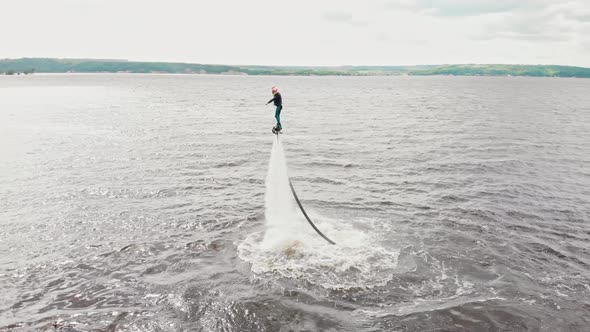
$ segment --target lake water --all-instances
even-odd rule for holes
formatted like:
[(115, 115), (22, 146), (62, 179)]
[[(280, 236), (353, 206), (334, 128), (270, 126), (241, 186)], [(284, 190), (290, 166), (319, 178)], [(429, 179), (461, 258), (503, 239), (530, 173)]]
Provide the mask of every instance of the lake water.
[[(60, 75), (0, 76), (0, 331), (55, 331), (87, 331), (587, 331), (590, 324), (590, 80), (578, 79), (498, 77), (268, 77), (122, 74), (118, 75)], [(292, 205), (279, 205), (286, 199), (284, 187), (273, 185), (269, 167), (286, 166), (277, 177), (285, 179), (287, 171), (308, 214), (322, 231), (338, 244), (332, 246), (317, 235)], [(270, 88), (276, 84), (284, 95), (283, 132), (278, 141), (271, 131), (274, 122)]]

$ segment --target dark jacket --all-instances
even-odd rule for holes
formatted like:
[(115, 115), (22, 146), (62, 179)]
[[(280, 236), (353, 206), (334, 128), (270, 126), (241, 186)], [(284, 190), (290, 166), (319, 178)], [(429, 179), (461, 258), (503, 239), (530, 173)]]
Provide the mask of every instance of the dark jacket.
[(277, 92), (271, 100), (269, 100), (267, 104), (274, 101), (274, 105), (277, 106), (282, 106), (282, 98), (279, 92)]

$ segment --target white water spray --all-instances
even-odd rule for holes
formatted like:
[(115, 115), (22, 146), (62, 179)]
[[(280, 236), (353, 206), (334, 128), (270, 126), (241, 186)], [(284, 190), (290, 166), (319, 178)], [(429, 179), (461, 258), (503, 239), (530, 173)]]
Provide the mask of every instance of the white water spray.
[(290, 190), (287, 169), (286, 159), (284, 153), (283, 147), (277, 136), (273, 143), (266, 182), (265, 207), (266, 230), (264, 238), (261, 244), (262, 248), (267, 249), (281, 249), (296, 244), (301, 238), (302, 218)]

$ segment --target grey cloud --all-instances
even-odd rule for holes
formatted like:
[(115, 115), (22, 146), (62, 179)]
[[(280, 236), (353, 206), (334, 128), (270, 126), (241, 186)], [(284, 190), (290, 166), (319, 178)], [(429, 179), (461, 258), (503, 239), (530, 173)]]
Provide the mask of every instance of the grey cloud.
[(389, 9), (398, 9), (409, 10), (432, 16), (447, 17), (451, 18), (475, 16), (494, 14), (506, 14), (520, 16), (529, 14), (536, 15), (541, 12), (545, 12), (555, 16), (562, 16), (567, 19), (585, 23), (590, 23), (590, 8), (586, 2), (588, 0), (570, 0), (562, 2), (558, 2), (553, 0), (412, 0), (389, 0), (384, 3), (384, 8)]
[(521, 8), (528, 1), (518, 0), (460, 0), (456, 1), (446, 0), (418, 0), (417, 2), (418, 6), (425, 8), (434, 15), (454, 17), (452, 16), (472, 16), (485, 14), (506, 12)]
[(341, 23), (346, 24), (357, 27), (363, 27), (368, 26), (368, 22), (363, 20), (358, 20), (354, 19), (352, 13), (350, 13), (339, 11), (332, 11), (323, 13), (323, 18), (327, 21), (335, 23)]
[(551, 33), (545, 33), (541, 34), (537, 33), (501, 32), (498, 32), (495, 36), (496, 38), (505, 39), (513, 39), (526, 41), (537, 42), (561, 42), (570, 41), (571, 37), (563, 34)]
[(329, 12), (325, 12), (323, 15), (324, 19), (328, 21), (337, 22), (342, 22), (347, 23), (352, 21), (352, 15), (353, 14), (344, 12), (336, 11), (331, 11)]
[(565, 12), (561, 14), (563, 14), (565, 18), (582, 23), (590, 23), (590, 10), (589, 10), (584, 13), (576, 12)]
[(573, 41), (578, 38), (586, 38), (584, 33), (581, 32), (580, 26), (585, 24), (585, 14), (583, 10), (583, 0), (578, 1), (572, 1), (562, 4), (551, 4), (547, 3), (542, 6), (522, 8), (512, 11), (507, 15), (500, 15), (494, 20), (490, 20), (485, 26), (483, 32), (472, 36), (472, 39), (480, 40), (501, 39), (508, 39), (523, 40), (537, 42), (562, 42)]
[(448, 17), (454, 17), (475, 16), (489, 14), (508, 12), (529, 6), (534, 2), (546, 2), (547, 0), (455, 0), (417, 0), (413, 1), (405, 0), (389, 0), (383, 6), (387, 9), (393, 9), (410, 10), (423, 13), (428, 15)]
[(379, 32), (374, 36), (374, 40), (381, 43), (392, 43), (396, 44), (417, 45), (425, 45), (430, 43), (430, 41), (429, 40), (419, 39), (407, 39), (399, 38), (392, 37), (389, 33), (385, 32)]
[(569, 0), (563, 3), (556, 2), (552, 0), (413, 0), (389, 0), (383, 4), (388, 9), (407, 10), (424, 15), (455, 20), (461, 20), (475, 17), (486, 16), (481, 22), (479, 27), (474, 28), (475, 33), (466, 32), (472, 40), (508, 39), (534, 41), (567, 41), (572, 39), (577, 33), (572, 23), (583, 22), (588, 19), (589, 12), (585, 9), (584, 0)]

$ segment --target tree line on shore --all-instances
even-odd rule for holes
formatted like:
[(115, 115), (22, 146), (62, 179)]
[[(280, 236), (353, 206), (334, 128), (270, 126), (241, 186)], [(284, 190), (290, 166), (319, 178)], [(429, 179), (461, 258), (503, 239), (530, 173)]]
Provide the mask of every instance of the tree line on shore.
[(432, 75), (480, 76), (523, 76), (546, 77), (573, 77), (590, 78), (590, 68), (553, 65), (522, 65), (488, 64), (438, 65), (406, 66), (352, 66), (330, 67), (296, 66), (240, 66), (161, 62), (139, 62), (120, 60), (70, 59), (35, 58), (23, 58), (19, 59), (0, 59), (0, 72), (7, 75), (41, 73), (162, 73), (185, 74), (222, 74), (245, 75), (279, 75), (326, 76), (330, 75), (347, 76), (417, 75), (415, 76)]

